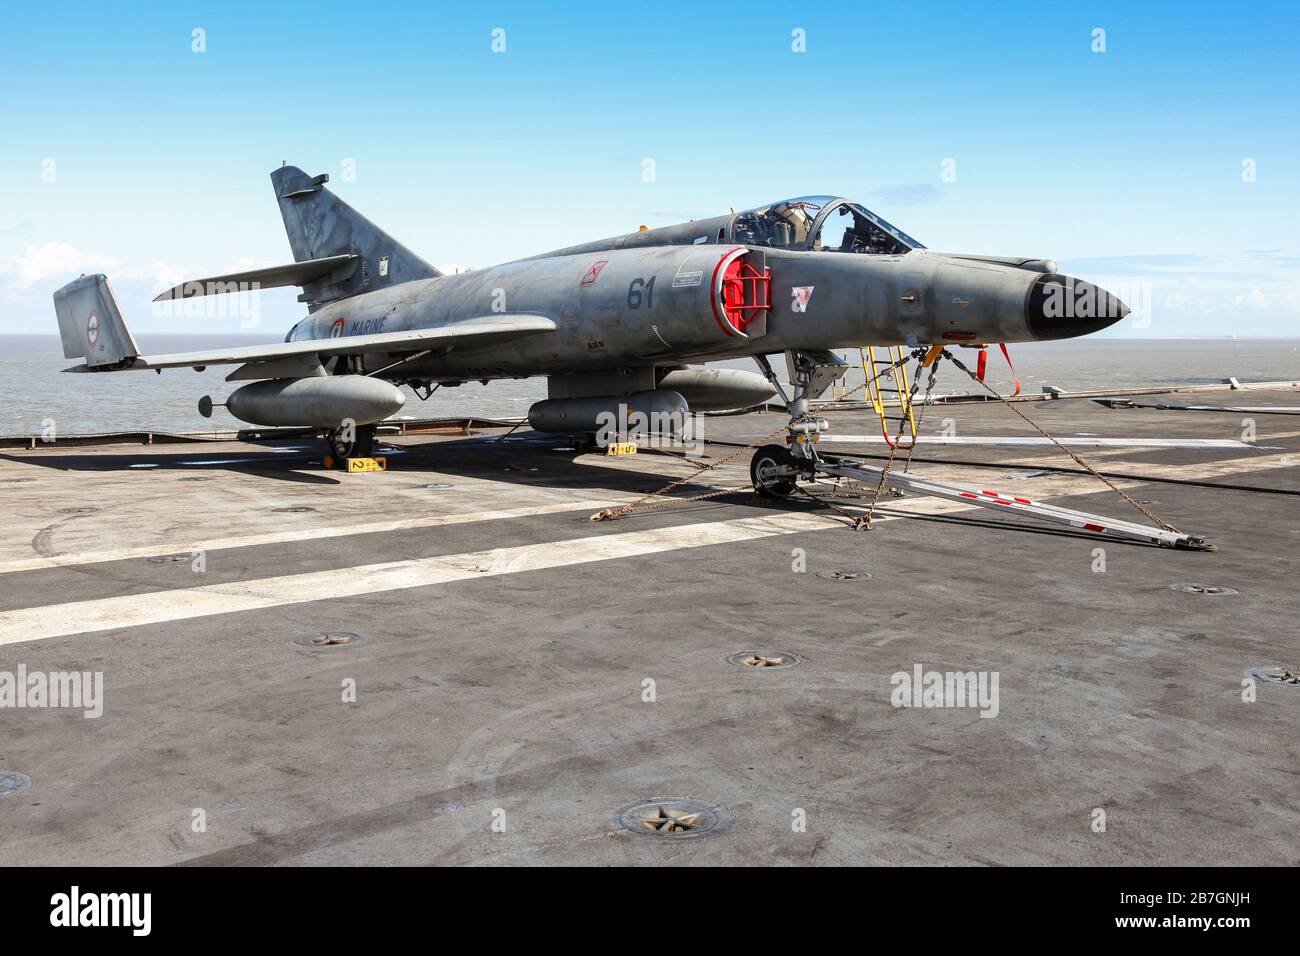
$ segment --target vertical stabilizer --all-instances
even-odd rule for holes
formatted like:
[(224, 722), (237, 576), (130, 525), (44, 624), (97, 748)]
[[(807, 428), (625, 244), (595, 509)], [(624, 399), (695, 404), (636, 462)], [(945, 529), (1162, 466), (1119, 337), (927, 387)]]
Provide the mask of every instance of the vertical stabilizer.
[(309, 176), (299, 168), (287, 165), (272, 171), (271, 177), (295, 261), (315, 260), (345, 254), (361, 256), (357, 266), (345, 277), (333, 276), (328, 284), (306, 285), (300, 300), (316, 306), (332, 300), (411, 280), (436, 277), (441, 275), (433, 266), (405, 247), (326, 188), (327, 175)]

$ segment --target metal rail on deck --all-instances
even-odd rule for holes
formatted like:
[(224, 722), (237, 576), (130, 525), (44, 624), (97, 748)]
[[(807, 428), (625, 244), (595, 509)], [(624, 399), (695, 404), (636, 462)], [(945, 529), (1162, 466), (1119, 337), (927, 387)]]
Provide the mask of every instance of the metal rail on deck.
[[(1214, 550), (1201, 537), (1047, 504), (1017, 495), (1006, 495), (985, 489), (973, 489), (892, 471), (886, 480), (887, 485), (912, 491), (920, 494), (1022, 515), (1100, 535), (1152, 542), (1165, 547), (1192, 550)], [(830, 461), (823, 459), (816, 462), (816, 470), (821, 473), (871, 483), (880, 481), (883, 470), (849, 459)]]

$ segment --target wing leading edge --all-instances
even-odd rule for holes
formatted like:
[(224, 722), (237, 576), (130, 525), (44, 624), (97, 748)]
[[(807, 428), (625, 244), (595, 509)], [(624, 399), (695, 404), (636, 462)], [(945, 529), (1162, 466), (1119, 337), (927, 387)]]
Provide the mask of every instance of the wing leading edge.
[(157, 302), (201, 296), (293, 286), (305, 286), (327, 277), (334, 281), (341, 281), (351, 276), (361, 257), (354, 254), (342, 254), (289, 264), (240, 272), (183, 282), (157, 295), (153, 301)]
[(103, 274), (81, 276), (53, 294), (65, 358), (85, 357), (86, 363), (63, 370), (70, 372), (93, 372), (190, 367), (233, 364), (249, 365), (236, 376), (250, 379), (272, 363), (293, 363), (296, 358), (318, 366), (321, 358), (346, 354), (379, 353), (401, 354), (420, 351), (482, 346), (556, 330), (555, 322), (541, 314), (510, 313), (473, 317), (434, 327), (386, 333), (351, 335), (143, 357), (130, 333)]
[[(271, 362), (302, 357), (368, 353), (400, 353), (457, 347), (476, 347), (556, 330), (555, 322), (545, 316), (529, 314), (516, 314), (468, 319), (441, 327), (409, 331), (306, 340), (277, 344), (136, 357), (116, 367), (122, 370), (156, 369)], [(71, 372), (88, 372), (97, 370), (94, 366), (80, 365), (64, 370)]]

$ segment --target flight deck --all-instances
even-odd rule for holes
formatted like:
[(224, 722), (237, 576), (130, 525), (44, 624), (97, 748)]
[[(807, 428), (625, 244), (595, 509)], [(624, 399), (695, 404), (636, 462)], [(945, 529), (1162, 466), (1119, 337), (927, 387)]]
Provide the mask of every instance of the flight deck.
[[(386, 471), (351, 474), (323, 467), (325, 443), (291, 435), (223, 441), (14, 442), (0, 450), (0, 673), (102, 672), (102, 716), (67, 708), (0, 709), (0, 844), (7, 865), (190, 864), (1300, 864), (1300, 636), (1296, 587), (1300, 548), (1300, 388), (1279, 386), (1028, 400), (1025, 411), (1144, 508), (1216, 549), (1190, 552), (1112, 538), (906, 491), (899, 495), (827, 477), (784, 501), (754, 494), (745, 447), (786, 426), (781, 411), (706, 417), (702, 460), (728, 462), (697, 475), (700, 459), (648, 449), (618, 457), (583, 451), (568, 437), (470, 421), (379, 434)], [(906, 473), (1128, 520), (1146, 518), (999, 403), (954, 402), (927, 408)], [(821, 449), (879, 465), (890, 451), (867, 413), (830, 410)], [(930, 672), (978, 675), (979, 706), (929, 705), (908, 683)], [(591, 517), (636, 501), (642, 505), (611, 521)]]

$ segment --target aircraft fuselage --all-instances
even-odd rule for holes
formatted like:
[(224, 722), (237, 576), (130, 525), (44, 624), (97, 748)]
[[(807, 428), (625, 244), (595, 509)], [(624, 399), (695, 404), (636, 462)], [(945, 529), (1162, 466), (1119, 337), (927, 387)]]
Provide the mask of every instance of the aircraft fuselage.
[[(846, 348), (871, 345), (1018, 342), (1083, 334), (1111, 324), (1127, 311), (1120, 302), (1091, 284), (997, 261), (944, 255), (917, 248), (900, 255), (866, 255), (708, 243), (594, 251), (522, 260), (471, 272), (405, 282), (324, 305), (292, 330), (290, 341), (435, 327), (470, 317), (523, 312), (548, 316), (557, 324), (555, 333), (482, 348), (455, 348), (408, 363), (394, 376), (408, 380), (443, 381), (591, 371), (641, 365), (669, 365), (802, 349)], [(766, 275), (765, 308), (727, 309), (728, 271)], [(366, 355), (367, 371), (392, 363), (389, 354)]]

